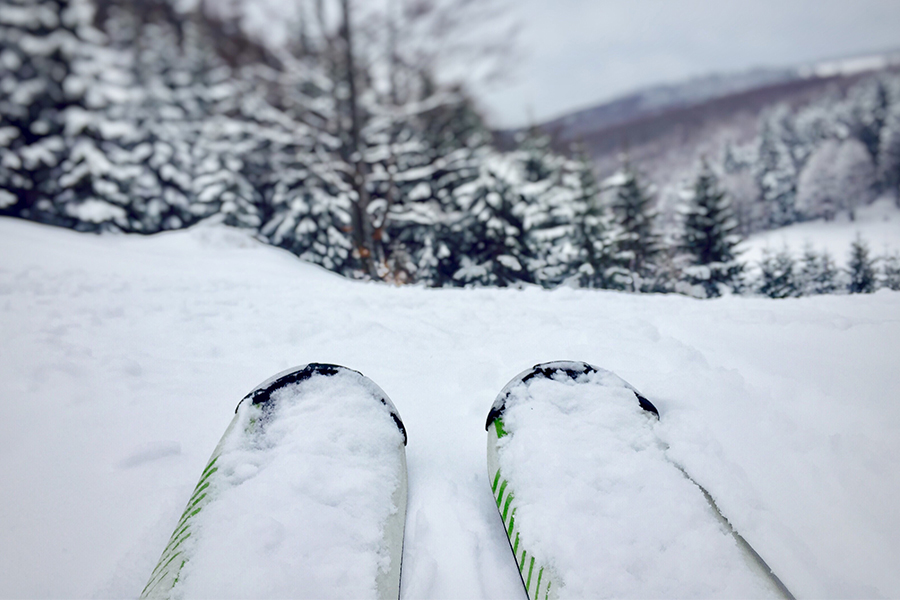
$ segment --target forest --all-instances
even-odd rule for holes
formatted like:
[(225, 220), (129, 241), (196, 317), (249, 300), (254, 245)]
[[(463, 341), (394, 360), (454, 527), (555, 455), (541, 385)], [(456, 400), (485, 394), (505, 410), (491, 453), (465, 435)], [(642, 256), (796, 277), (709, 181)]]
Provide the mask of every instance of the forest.
[(538, 125), (519, 132), (513, 150), (500, 150), (467, 85), (446, 75), (440, 61), (447, 55), (476, 55), (488, 63), (507, 49), (460, 35), (472, 20), (487, 18), (477, 3), (408, 2), (362, 13), (347, 0), (304, 2), (291, 38), (274, 47), (247, 33), (233, 17), (202, 4), (166, 0), (10, 0), (0, 10), (0, 213), (87, 232), (157, 233), (211, 220), (253, 231), (258, 238), (347, 277), (429, 286), (570, 286), (715, 297), (732, 292), (774, 297), (900, 289), (900, 255), (875, 256), (862, 238), (853, 243), (846, 260), (810, 249), (800, 258), (780, 251), (751, 266), (741, 260), (740, 243), (746, 235), (806, 220), (848, 215), (885, 193), (900, 198), (900, 75), (886, 71), (801, 107), (776, 106), (761, 115), (756, 138), (698, 162), (675, 210), (660, 211), (654, 189), (624, 149), (619, 173), (598, 181), (589, 154), (578, 144), (559, 154)]

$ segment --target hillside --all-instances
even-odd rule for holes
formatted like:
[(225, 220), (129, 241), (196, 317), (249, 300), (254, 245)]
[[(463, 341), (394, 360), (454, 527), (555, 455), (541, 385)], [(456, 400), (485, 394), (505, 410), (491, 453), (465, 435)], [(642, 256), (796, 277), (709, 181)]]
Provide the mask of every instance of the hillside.
[(846, 263), (851, 243), (858, 236), (867, 243), (873, 255), (882, 256), (900, 252), (900, 211), (889, 198), (882, 198), (871, 205), (859, 210), (852, 222), (847, 215), (841, 215), (833, 222), (818, 220), (806, 222), (757, 234), (747, 239), (742, 246), (742, 259), (753, 267), (757, 264), (765, 250), (776, 252), (786, 247), (797, 259), (801, 256), (805, 247), (810, 244), (817, 252), (826, 251), (842, 266)]
[(680, 296), (569, 289), (429, 289), (350, 281), (254, 240), (244, 231), (209, 225), (151, 236), (87, 235), (4, 217), (0, 222), (0, 395), (8, 400), (0, 429), (0, 510), (5, 516), (0, 554), (0, 597), (135, 597), (143, 587), (209, 455), (243, 394), (277, 371), (310, 361), (336, 362), (361, 370), (390, 394), (409, 432), (409, 505), (402, 598), (516, 598), (522, 591), (486, 476), (484, 419), (496, 394), (512, 376), (537, 362), (565, 358), (584, 360), (615, 371), (647, 395), (661, 411), (657, 434), (668, 444), (668, 453), (710, 491), (727, 517), (760, 552), (797, 597), (894, 597), (900, 594), (900, 522), (896, 506), (900, 382), (895, 364), (900, 336), (900, 292), (774, 300), (733, 296), (704, 302)]
[(825, 61), (789, 69), (757, 69), (731, 74), (715, 74), (678, 83), (655, 86), (555, 118), (539, 125), (550, 134), (561, 151), (576, 142), (584, 143), (604, 175), (618, 168), (617, 156), (626, 148), (635, 161), (646, 165), (647, 171), (656, 172), (662, 157), (672, 144), (692, 146), (710, 138), (715, 130), (726, 129), (734, 142), (743, 142), (752, 133), (760, 111), (779, 103), (798, 105), (834, 91), (843, 91), (861, 78), (882, 71), (900, 70), (900, 51), (883, 54)]
[[(875, 76), (900, 73), (900, 53), (889, 52), (809, 64), (790, 69), (757, 69), (742, 73), (717, 75), (648, 88), (602, 104), (565, 115), (539, 125), (551, 138), (557, 151), (570, 151), (574, 144), (582, 146), (592, 161), (600, 177), (607, 177), (620, 169), (624, 155), (656, 186), (667, 222), (671, 221), (681, 188), (692, 178), (702, 156), (719, 165), (726, 145), (751, 147), (757, 142), (764, 117), (778, 107), (785, 107), (792, 113), (814, 103), (841, 99), (856, 85)], [(730, 190), (740, 203), (747, 205), (756, 200), (755, 192), (747, 189), (747, 181), (730, 182)], [(802, 169), (809, 155), (807, 150), (795, 150), (797, 169)], [(846, 123), (850, 131), (838, 131), (828, 134), (840, 138), (853, 137), (854, 123)], [(503, 132), (499, 137), (502, 145), (510, 144), (515, 132)], [(878, 120), (884, 116), (870, 115), (865, 118)]]

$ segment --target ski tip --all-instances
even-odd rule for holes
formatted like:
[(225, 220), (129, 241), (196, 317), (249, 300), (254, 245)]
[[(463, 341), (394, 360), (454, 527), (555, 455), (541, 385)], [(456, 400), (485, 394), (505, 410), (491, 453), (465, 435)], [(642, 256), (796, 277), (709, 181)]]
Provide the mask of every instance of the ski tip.
[(274, 392), (286, 386), (303, 382), (317, 376), (329, 377), (339, 373), (350, 373), (360, 378), (360, 382), (367, 387), (374, 397), (387, 407), (391, 416), (402, 435), (405, 447), (408, 440), (407, 432), (397, 409), (382, 389), (371, 380), (358, 371), (334, 364), (320, 363), (309, 363), (279, 373), (265, 381), (244, 397), (238, 404), (235, 410), (236, 414), (242, 402), (249, 401), (254, 405), (266, 404)]
[(626, 387), (633, 391), (641, 408), (659, 418), (659, 413), (655, 406), (632, 386), (612, 373), (581, 361), (562, 360), (537, 364), (530, 369), (525, 370), (510, 381), (500, 393), (491, 408), (486, 420), (485, 429), (488, 430), (493, 422), (501, 417), (506, 407), (506, 402), (514, 385), (540, 378), (550, 379), (562, 375), (576, 381), (581, 376), (596, 373), (600, 373), (611, 376), (618, 380)]

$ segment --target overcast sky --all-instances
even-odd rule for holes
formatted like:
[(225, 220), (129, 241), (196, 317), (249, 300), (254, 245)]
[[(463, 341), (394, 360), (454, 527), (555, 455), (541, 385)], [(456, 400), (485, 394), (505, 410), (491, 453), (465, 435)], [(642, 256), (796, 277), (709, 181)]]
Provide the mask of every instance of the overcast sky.
[(693, 76), (746, 70), (757, 66), (789, 66), (817, 60), (886, 49), (900, 49), (900, 0), (517, 0), (511, 5), (522, 26), (518, 42), (524, 56), (511, 82), (480, 94), (494, 126), (517, 126), (554, 117), (574, 109), (583, 108), (650, 84), (679, 81)]

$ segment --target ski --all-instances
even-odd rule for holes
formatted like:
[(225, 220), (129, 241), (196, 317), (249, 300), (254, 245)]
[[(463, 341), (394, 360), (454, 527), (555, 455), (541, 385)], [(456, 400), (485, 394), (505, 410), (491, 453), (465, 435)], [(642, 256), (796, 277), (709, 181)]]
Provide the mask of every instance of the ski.
[(240, 400), (233, 419), (208, 462), (140, 598), (237, 597), (274, 598), (366, 597), (383, 599), (399, 597), (402, 553), (407, 499), (406, 432), (396, 407), (378, 386), (358, 372), (336, 365), (313, 363), (275, 375)]
[(654, 432), (660, 413), (651, 402), (615, 374), (582, 362), (562, 361), (536, 365), (508, 382), (495, 401), (486, 420), (488, 473), (491, 490), (529, 600), (594, 597), (759, 597), (794, 598), (778, 577), (722, 514), (711, 495), (665, 455), (665, 446)]

